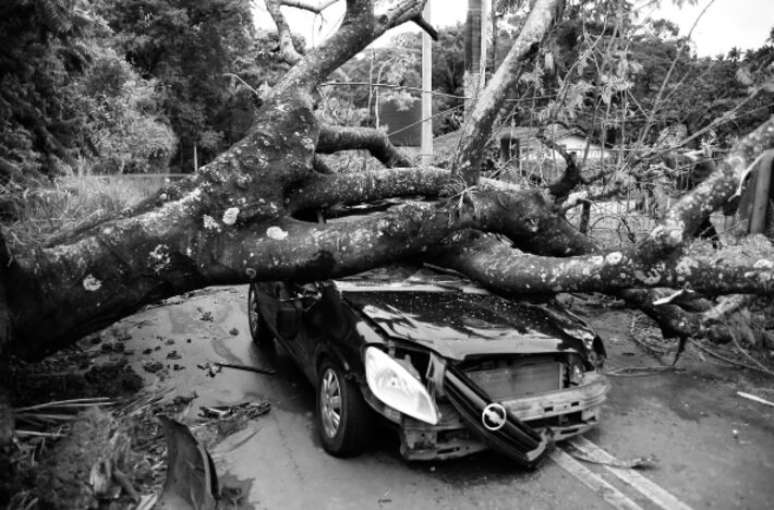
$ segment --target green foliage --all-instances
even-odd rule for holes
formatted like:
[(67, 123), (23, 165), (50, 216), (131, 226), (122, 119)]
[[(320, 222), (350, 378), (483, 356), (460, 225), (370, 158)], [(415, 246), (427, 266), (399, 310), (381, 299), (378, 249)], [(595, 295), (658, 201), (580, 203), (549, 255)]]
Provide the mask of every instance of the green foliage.
[(64, 172), (72, 172), (83, 166), (113, 171), (163, 169), (174, 151), (176, 140), (159, 112), (158, 95), (154, 83), (139, 77), (126, 60), (109, 48), (113, 35), (102, 19), (91, 10), (91, 5), (85, 1), (11, 0), (0, 8), (0, 74), (0, 181), (21, 180), (39, 174), (51, 177)]
[(265, 34), (258, 38), (253, 27), (250, 0), (99, 0), (99, 10), (117, 35), (117, 46), (143, 77), (155, 79), (163, 93), (162, 108), (169, 118), (173, 129), (180, 141), (180, 160), (183, 170), (190, 170), (192, 166), (193, 148), (197, 146), (200, 163), (205, 163), (243, 136), (252, 119), (252, 113), (260, 101), (254, 94), (244, 94), (242, 89), (255, 90), (266, 80), (276, 81), (275, 73), (266, 73), (258, 62), (271, 55), (264, 50), (272, 45)]
[[(727, 144), (733, 136), (749, 131), (772, 114), (772, 96), (765, 68), (771, 65), (770, 44), (744, 55), (737, 51), (714, 58), (697, 58), (688, 39), (678, 36), (678, 27), (669, 20), (638, 19), (631, 3), (604, 0), (589, 2), (579, 0), (567, 2), (562, 16), (546, 44), (542, 45), (532, 65), (522, 72), (519, 89), (513, 94), (518, 98), (511, 113), (517, 125), (532, 125), (558, 122), (578, 128), (596, 140), (619, 145), (630, 151), (640, 143), (651, 145), (657, 142), (665, 129), (683, 125), (687, 135), (705, 131), (714, 137), (714, 143)], [(508, 49), (523, 21), (525, 2), (500, 2), (502, 10), (498, 47)], [(715, 122), (730, 111), (734, 112), (721, 123)], [(747, 85), (737, 78), (741, 75), (749, 77)], [(694, 148), (700, 143), (701, 136), (692, 140)], [(497, 62), (505, 56), (498, 51)]]
[(83, 2), (44, 0), (7, 0), (0, 7), (0, 114), (0, 180), (5, 181), (26, 174), (53, 173), (65, 163), (73, 164), (86, 117), (73, 106), (74, 97), (68, 94), (73, 78), (88, 64), (89, 56), (82, 43), (85, 35), (96, 28), (94, 20), (82, 9)]
[(87, 134), (100, 162), (95, 170), (103, 173), (146, 172), (150, 171), (161, 172), (165, 171), (176, 149), (177, 139), (171, 129), (159, 116), (159, 99), (154, 81), (142, 79), (124, 59), (109, 48), (97, 51), (98, 56), (85, 72), (83, 78), (78, 84), (83, 91), (80, 108), (91, 113)]
[[(388, 47), (370, 49), (346, 63), (341, 70), (348, 82), (359, 83), (385, 84), (389, 87), (370, 87), (366, 85), (336, 88), (324, 91), (323, 113), (329, 121), (344, 122), (340, 113), (333, 112), (332, 107), (340, 108), (348, 103), (355, 112), (351, 121), (361, 125), (374, 125), (377, 100), (395, 100), (406, 103), (419, 97), (418, 89), (421, 85), (421, 36), (417, 33), (405, 33), (396, 36)], [(464, 69), (463, 24), (439, 28), (439, 40), (432, 43), (432, 73), (433, 89), (436, 93), (433, 98), (433, 111), (437, 114), (433, 120), (433, 132), (438, 135), (458, 129), (462, 118), (463, 73)]]

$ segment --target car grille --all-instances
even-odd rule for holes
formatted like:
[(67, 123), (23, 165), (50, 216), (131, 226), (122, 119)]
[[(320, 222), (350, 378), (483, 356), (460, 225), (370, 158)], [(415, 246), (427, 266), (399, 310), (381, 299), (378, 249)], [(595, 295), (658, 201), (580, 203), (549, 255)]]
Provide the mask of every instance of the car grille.
[(465, 370), (466, 375), (490, 397), (492, 401), (501, 401), (533, 396), (563, 388), (563, 364), (559, 362), (552, 356), (532, 356), (527, 358), (508, 360), (500, 360), (488, 362), (483, 362)]

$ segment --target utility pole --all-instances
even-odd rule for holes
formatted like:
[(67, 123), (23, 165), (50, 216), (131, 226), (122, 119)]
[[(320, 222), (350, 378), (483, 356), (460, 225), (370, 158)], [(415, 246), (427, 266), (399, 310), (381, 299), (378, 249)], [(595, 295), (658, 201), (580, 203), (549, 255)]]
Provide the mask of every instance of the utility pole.
[(488, 35), (491, 28), (490, 24), (491, 10), (491, 0), (481, 0), (480, 42), (479, 73), (479, 78), (477, 84), (477, 91), (481, 90), (485, 87), (486, 77), (487, 48), (489, 39)]
[[(432, 165), (433, 155), (432, 110), (432, 41), (429, 35), (423, 31), (422, 34), (422, 103), (421, 111), (422, 119), (421, 142), (421, 159), (422, 165), (427, 166)], [(423, 16), (428, 23), (431, 23), (431, 1), (428, 0), (425, 5)]]
[(491, 10), (491, 0), (468, 0), (468, 11), (465, 29), (465, 67), (463, 80), (465, 98), (465, 117), (469, 115), (478, 93), (484, 86), (485, 77), (486, 59), (489, 23), (489, 18)]

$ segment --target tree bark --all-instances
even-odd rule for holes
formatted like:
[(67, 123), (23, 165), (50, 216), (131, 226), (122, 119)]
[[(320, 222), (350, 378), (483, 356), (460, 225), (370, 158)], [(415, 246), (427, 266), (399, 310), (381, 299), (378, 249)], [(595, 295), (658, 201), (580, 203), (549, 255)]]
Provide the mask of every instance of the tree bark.
[(355, 150), (362, 149), (367, 150), (377, 159), (387, 167), (408, 167), (413, 166), (410, 158), (392, 145), (384, 131), (377, 129), (362, 127), (346, 127), (323, 125), (321, 127), (316, 149), (318, 153), (328, 154), (344, 150)]

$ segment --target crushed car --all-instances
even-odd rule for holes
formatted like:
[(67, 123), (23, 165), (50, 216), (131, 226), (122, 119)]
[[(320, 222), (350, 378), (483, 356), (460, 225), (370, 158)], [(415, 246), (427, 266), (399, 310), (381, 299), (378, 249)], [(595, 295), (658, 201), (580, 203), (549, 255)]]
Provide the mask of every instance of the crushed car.
[(276, 338), (316, 388), (316, 422), (324, 450), (337, 457), (359, 454), (372, 439), (374, 415), (379, 415), (399, 429), (401, 456), (412, 461), (457, 458), (491, 447), (526, 467), (535, 466), (551, 443), (580, 434), (599, 423), (601, 407), (611, 386), (600, 370), (606, 354), (601, 338), (581, 319), (558, 304), (508, 299), (490, 292), (459, 275), (430, 268), (401, 268), (373, 271), (340, 280), (300, 284), (291, 282), (256, 282), (249, 285), (248, 310), (251, 335), (260, 349), (272, 349)]

